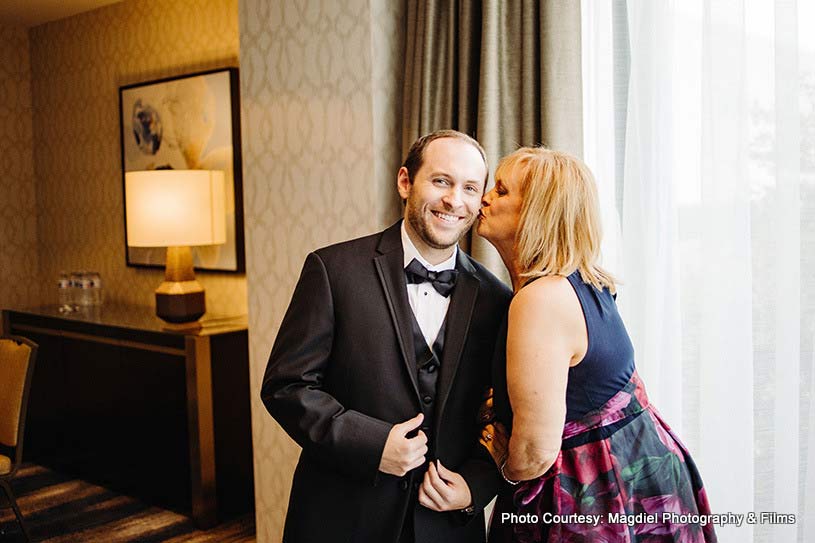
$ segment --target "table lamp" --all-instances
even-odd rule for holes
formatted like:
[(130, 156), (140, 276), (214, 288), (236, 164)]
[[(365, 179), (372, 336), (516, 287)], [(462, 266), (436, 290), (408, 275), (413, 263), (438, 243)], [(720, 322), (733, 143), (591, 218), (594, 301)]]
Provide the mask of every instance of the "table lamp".
[(206, 312), (204, 288), (195, 280), (191, 246), (223, 244), (226, 240), (224, 177), (223, 171), (198, 170), (151, 170), (125, 172), (126, 223), (127, 245), (133, 247), (167, 247), (165, 281), (155, 290), (156, 314), (169, 323), (190, 323), (200, 318)]

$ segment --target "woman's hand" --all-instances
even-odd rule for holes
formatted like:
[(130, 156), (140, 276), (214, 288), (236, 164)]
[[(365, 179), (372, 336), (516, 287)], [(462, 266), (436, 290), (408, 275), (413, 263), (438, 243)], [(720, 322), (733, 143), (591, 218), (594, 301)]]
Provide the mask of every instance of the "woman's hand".
[(509, 435), (505, 426), (499, 422), (495, 421), (487, 424), (482, 428), (481, 436), (479, 441), (489, 452), (498, 468), (508, 456)]
[(483, 426), (494, 421), (496, 417), (493, 407), (493, 388), (489, 388), (483, 395), (484, 400), (479, 409), (478, 418), (478, 422)]

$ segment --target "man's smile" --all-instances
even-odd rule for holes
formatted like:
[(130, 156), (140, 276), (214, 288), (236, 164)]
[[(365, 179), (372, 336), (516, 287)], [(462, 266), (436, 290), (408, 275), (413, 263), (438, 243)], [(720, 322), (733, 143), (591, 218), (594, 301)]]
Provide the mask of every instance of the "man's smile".
[(442, 221), (449, 224), (454, 224), (463, 219), (464, 218), (444, 212), (431, 210), (431, 213)]

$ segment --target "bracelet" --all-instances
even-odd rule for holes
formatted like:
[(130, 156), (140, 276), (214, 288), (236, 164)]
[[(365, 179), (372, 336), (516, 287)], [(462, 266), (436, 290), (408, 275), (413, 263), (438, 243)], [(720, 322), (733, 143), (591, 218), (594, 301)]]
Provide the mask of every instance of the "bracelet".
[(507, 462), (506, 458), (502, 463), (499, 470), (502, 477), (507, 483), (514, 486), (519, 484), (522, 481), (514, 481), (510, 479), (506, 476), (504, 470)]

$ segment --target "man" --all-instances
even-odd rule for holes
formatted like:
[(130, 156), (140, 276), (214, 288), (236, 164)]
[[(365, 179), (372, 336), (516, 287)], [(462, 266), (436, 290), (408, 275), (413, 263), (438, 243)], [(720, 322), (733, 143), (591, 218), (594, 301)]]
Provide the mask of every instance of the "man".
[(294, 476), (283, 539), (285, 543), (350, 542), (375, 543), (484, 542), (483, 508), (497, 491), (497, 474), (491, 459), (478, 442), (477, 414), (482, 395), (490, 384), (490, 362), (499, 325), (506, 312), (511, 294), (506, 286), (456, 246), (478, 215), (488, 173), (483, 150), (475, 140), (461, 133), (445, 129), (416, 140), (397, 176), (397, 188), (405, 203), (404, 219), (380, 233), (317, 250), (308, 256), (270, 356), (260, 395), (269, 412), (303, 449)]

